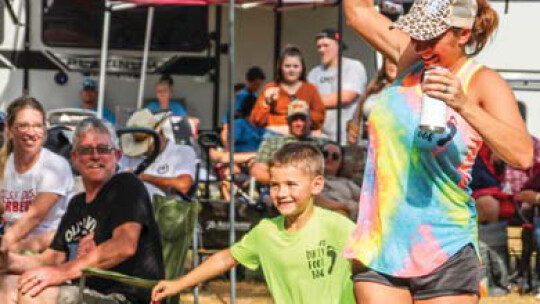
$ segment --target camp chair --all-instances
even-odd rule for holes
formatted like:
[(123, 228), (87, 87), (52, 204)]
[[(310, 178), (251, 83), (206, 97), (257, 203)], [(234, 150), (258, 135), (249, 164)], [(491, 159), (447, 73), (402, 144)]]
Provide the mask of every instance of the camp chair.
[[(199, 210), (199, 202), (195, 195), (198, 184), (198, 164), (194, 182), (187, 194), (179, 193), (176, 195), (166, 196), (154, 195), (153, 200), (154, 215), (159, 229), (161, 238), (165, 270), (165, 279), (172, 279), (181, 275), (183, 271), (185, 259), (192, 240), (195, 248), (197, 244), (196, 240), (197, 236), (195, 228), (197, 224), (197, 218)], [(94, 276), (113, 280), (141, 288), (149, 289), (156, 285), (157, 281), (143, 279), (125, 275), (111, 271), (94, 268), (83, 269), (83, 275), (80, 280), (80, 292), (79, 299), (82, 300), (82, 294), (85, 284), (85, 278), (89, 276)], [(117, 131), (119, 137), (124, 134), (136, 132), (140, 132), (149, 134), (154, 137), (154, 142), (155, 146), (154, 153), (145, 159), (135, 170), (136, 174), (143, 172), (155, 159), (159, 153), (159, 137), (155, 131), (143, 128), (122, 128)], [(178, 303), (179, 297), (170, 297), (165, 303)]]

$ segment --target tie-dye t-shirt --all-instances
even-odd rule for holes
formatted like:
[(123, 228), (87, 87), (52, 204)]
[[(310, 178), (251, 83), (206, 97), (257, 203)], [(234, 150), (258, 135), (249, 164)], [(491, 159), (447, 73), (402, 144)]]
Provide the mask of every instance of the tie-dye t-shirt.
[[(368, 122), (370, 140), (361, 196), (357, 225), (344, 253), (347, 258), (356, 259), (375, 271), (398, 277), (416, 277), (430, 273), (467, 244), (477, 245), (477, 218), (475, 206), (468, 184), (471, 178), (470, 171), (477, 153), (482, 143), (481, 136), (457, 113), (448, 107), (447, 114), (447, 125), (444, 132), (439, 134), (422, 131), (418, 128), (422, 95), (420, 80), (423, 70), (423, 64), (418, 62), (407, 70), (395, 83), (384, 90), (373, 109)], [(482, 66), (469, 60), (462, 66), (457, 74), (466, 94), (470, 78)]]

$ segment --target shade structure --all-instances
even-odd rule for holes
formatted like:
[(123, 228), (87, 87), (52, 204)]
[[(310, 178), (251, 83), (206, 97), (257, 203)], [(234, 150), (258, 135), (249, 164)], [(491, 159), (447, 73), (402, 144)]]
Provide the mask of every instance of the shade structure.
[[(158, 5), (201, 5), (224, 4), (230, 2), (226, 0), (123, 0), (121, 1), (112, 1), (110, 2), (133, 3), (141, 4)], [(338, 0), (235, 0), (234, 2), (237, 4), (254, 3), (259, 3), (267, 5), (279, 5), (283, 6), (292, 5), (306, 4), (311, 5), (323, 5), (334, 4), (338, 2)]]

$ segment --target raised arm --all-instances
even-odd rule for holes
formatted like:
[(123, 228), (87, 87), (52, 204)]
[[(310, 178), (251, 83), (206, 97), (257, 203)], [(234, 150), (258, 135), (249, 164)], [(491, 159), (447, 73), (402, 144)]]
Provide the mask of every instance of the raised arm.
[(161, 281), (152, 289), (152, 300), (158, 302), (165, 298), (176, 294), (185, 289), (206, 281), (235, 267), (238, 263), (232, 256), (230, 249), (225, 249), (214, 254), (199, 266), (186, 275), (175, 280), (167, 281)]
[(267, 93), (268, 89), (274, 90), (275, 86), (267, 85), (262, 91), (259, 95), (257, 99), (250, 115), (249, 120), (252, 124), (259, 126), (266, 126), (268, 122), (268, 117), (270, 113), (271, 109), (271, 104), (267, 100)]
[(416, 60), (416, 56), (410, 47), (410, 37), (399, 29), (389, 29), (393, 22), (377, 11), (372, 0), (344, 0), (344, 6), (345, 14), (348, 25), (354, 29), (365, 41), (386, 57), (397, 63), (400, 71), (406, 68)]

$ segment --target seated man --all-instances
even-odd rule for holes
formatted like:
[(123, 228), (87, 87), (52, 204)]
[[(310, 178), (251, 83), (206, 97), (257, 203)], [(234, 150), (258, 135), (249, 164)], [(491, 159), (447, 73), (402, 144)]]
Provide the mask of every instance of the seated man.
[(173, 115), (178, 116), (188, 116), (187, 111), (185, 107), (181, 101), (172, 98), (173, 90), (173, 81), (171, 77), (167, 75), (163, 75), (158, 81), (155, 86), (156, 99), (150, 100), (145, 107), (151, 110), (169, 109)]
[[(148, 279), (159, 279), (164, 277), (162, 250), (160, 239), (149, 198), (144, 186), (134, 175), (126, 173), (115, 174), (116, 163), (120, 155), (112, 133), (102, 121), (96, 118), (88, 118), (79, 123), (74, 133), (72, 159), (74, 166), (81, 174), (85, 191), (73, 197), (56, 233), (50, 248), (38, 255), (22, 255), (10, 252), (0, 254), (0, 270), (7, 271), (10, 275), (0, 275), (0, 303), (48, 303), (73, 304), (78, 303), (79, 290), (78, 286), (69, 285), (69, 281), (81, 277), (83, 268), (97, 267)], [(83, 303), (150, 303), (150, 292), (113, 282), (95, 278), (89, 278), (83, 294)]]
[[(139, 175), (140, 179), (145, 182), (151, 197), (155, 194), (164, 195), (171, 190), (187, 194), (195, 180), (198, 158), (193, 148), (186, 145), (178, 145), (168, 139), (164, 133), (164, 125), (169, 117), (167, 113), (153, 114), (147, 108), (134, 113), (127, 123), (127, 127), (140, 127), (152, 129), (158, 132), (160, 140), (159, 149), (159, 154), (152, 164)], [(143, 154), (153, 151), (154, 144), (151, 137), (143, 134), (127, 134), (121, 137), (122, 149), (124, 154), (119, 163), (120, 167), (122, 171), (133, 171), (144, 159)]]
[(311, 142), (320, 148), (324, 144), (325, 140), (320, 138), (314, 138), (310, 136), (310, 120), (309, 115), (310, 111), (309, 106), (305, 101), (297, 100), (290, 103), (288, 107), (288, 119), (289, 135), (278, 137), (274, 137), (265, 139), (260, 146), (253, 164), (250, 171), (251, 175), (259, 182), (266, 184), (269, 182), (269, 178), (268, 163), (272, 157), (273, 153), (278, 150), (287, 143), (303, 141), (306, 142)]
[[(95, 80), (87, 78), (83, 80), (82, 89), (80, 93), (80, 108), (87, 109), (96, 112), (98, 107), (98, 86)], [(114, 125), (116, 121), (115, 115), (105, 107), (103, 109), (103, 118), (109, 122)]]

